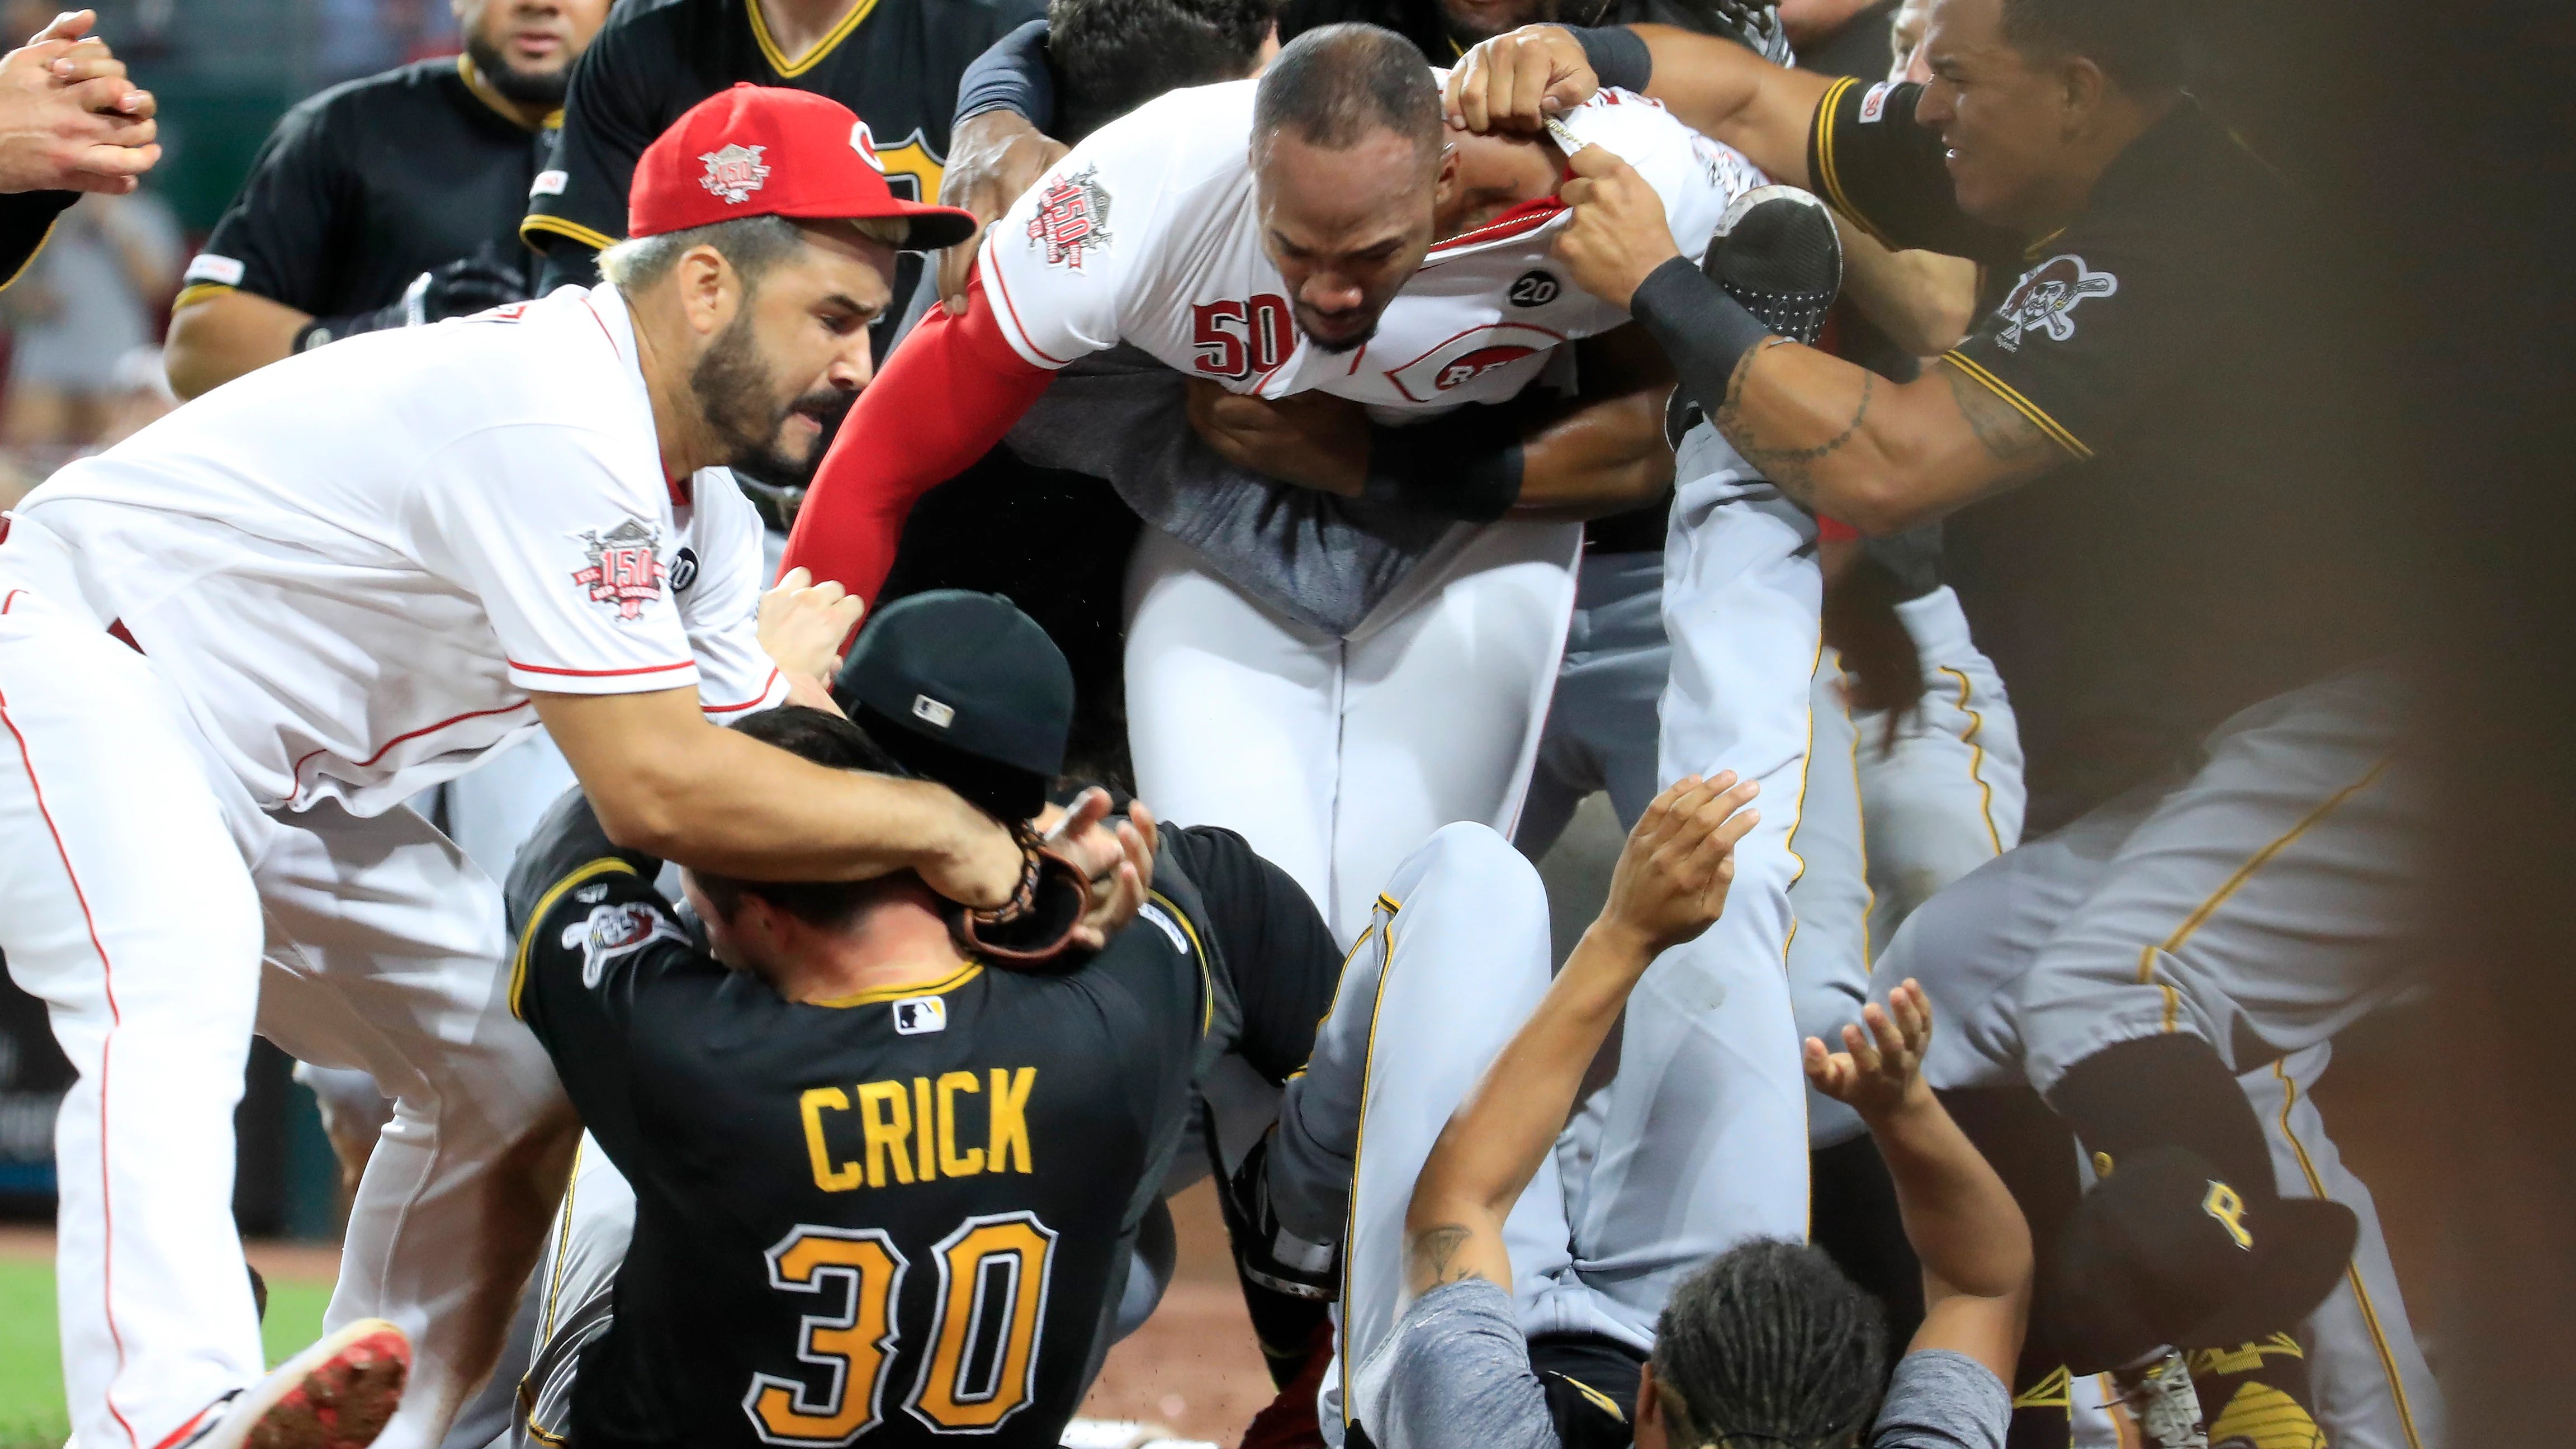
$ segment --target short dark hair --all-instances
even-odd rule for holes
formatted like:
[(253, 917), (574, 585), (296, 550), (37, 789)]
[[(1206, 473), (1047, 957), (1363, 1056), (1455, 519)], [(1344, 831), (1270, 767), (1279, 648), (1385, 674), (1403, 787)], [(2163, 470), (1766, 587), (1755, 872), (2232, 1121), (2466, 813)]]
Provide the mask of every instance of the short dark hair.
[[(810, 706), (789, 705), (755, 713), (733, 723), (731, 729), (826, 768), (892, 775), (908, 774), (862, 727), (845, 718)], [(756, 896), (782, 912), (823, 930), (846, 924), (896, 876), (860, 881), (757, 882), (693, 869), (692, 874), (702, 895), (726, 918), (736, 914), (743, 897)]]
[(1170, 90), (1243, 78), (1252, 72), (1273, 19), (1273, 0), (1049, 0), (1047, 53), (1063, 86), (1064, 133), (1074, 139)]
[(1886, 1333), (1882, 1306), (1851, 1282), (1822, 1248), (1771, 1238), (1741, 1243), (1707, 1264), (1678, 1287), (1660, 1318), (1651, 1362), (1665, 1408), (1684, 1421), (1670, 1438), (1675, 1444), (1707, 1444), (1723, 1449), (1820, 1449), (1850, 1443), (1866, 1426), (1884, 1385)]
[(1257, 82), (1252, 143), (1257, 158), (1283, 129), (1317, 147), (1346, 150), (1380, 128), (1412, 141), (1427, 155), (1437, 157), (1444, 137), (1441, 99), (1422, 52), (1407, 38), (1391, 30), (1363, 23), (1340, 23), (1307, 30), (1285, 45)]
[(2209, 22), (2197, 5), (2184, 0), (2001, 0), (2001, 30), (2006, 41), (2026, 57), (2078, 56), (2092, 61), (2123, 90), (2138, 93), (2189, 86), (2200, 69), (2201, 42)]

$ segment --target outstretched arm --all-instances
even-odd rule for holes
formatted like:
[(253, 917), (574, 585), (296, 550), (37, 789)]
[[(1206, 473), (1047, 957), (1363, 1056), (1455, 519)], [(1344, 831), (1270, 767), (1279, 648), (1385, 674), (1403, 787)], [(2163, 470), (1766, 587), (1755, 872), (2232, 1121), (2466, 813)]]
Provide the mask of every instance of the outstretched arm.
[(1771, 334), (1674, 248), (1657, 192), (1603, 147), (1585, 147), (1567, 162), (1576, 175), (1560, 192), (1576, 214), (1556, 244), (1579, 286), (1630, 310), (1663, 348), (1684, 388), (1749, 462), (1797, 503), (1871, 534), (1891, 532), (1939, 517), (1977, 498), (2026, 482), (2075, 452), (1969, 372), (1953, 354), (1909, 384), (1893, 384), (1843, 359)]
[(894, 352), (882, 373), (867, 386), (836, 436), (796, 519), (781, 569), (805, 568), (816, 579), (836, 582), (871, 603), (890, 569), (905, 519), (923, 493), (960, 473), (993, 447), (1052, 380), (1053, 372), (1025, 361), (1002, 337), (985, 286), (970, 285), (970, 306), (962, 317), (934, 308)]
[(1687, 776), (1657, 798), (1638, 821), (1614, 870), (1608, 901), (1530, 1017), (1445, 1126), (1417, 1181), (1406, 1219), (1408, 1286), (1416, 1294), (1457, 1279), (1477, 1276), (1507, 1287), (1513, 1278), (1502, 1234), (1504, 1219), (1564, 1127), (1580, 1081), (1639, 978), (1660, 952), (1695, 938), (1720, 916), (1734, 871), (1732, 848), (1760, 817), (1746, 806), (1759, 787), (1728, 772), (1707, 780)]
[(1946, 1349), (1972, 1357), (2010, 1384), (2027, 1322), (2034, 1263), (2028, 1226), (2007, 1187), (1945, 1111), (1920, 1074), (1932, 1027), (1930, 1002), (1911, 978), (1892, 991), (1885, 1006), (1866, 1005), (1863, 1024), (1842, 1027), (1842, 1051), (1829, 1053), (1819, 1038), (1804, 1043), (1806, 1073), (1819, 1091), (1853, 1107), (1868, 1125), (1890, 1171), (1907, 1237), (1922, 1263), (1927, 1315), (1907, 1350)]
[[(1773, 179), (1807, 188), (1806, 144), (1814, 111), (1832, 79), (1775, 65), (1732, 40), (1656, 24), (1624, 27), (1642, 46), (1648, 64), (1643, 74), (1597, 74), (1579, 33), (1557, 24), (1526, 26), (1475, 46), (1450, 73), (1446, 101), (1450, 123), (1471, 131), (1537, 131), (1544, 119), (1581, 104), (1606, 84), (1639, 91), (1662, 103), (1686, 124), (1742, 152)], [(1637, 49), (1609, 35), (1610, 53), (1632, 62)]]

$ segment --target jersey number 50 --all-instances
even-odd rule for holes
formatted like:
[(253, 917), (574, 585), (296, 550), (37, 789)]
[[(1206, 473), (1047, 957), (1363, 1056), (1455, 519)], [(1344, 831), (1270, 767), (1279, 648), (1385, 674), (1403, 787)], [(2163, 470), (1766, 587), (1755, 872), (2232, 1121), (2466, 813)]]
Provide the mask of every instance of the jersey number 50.
[[(883, 1396), (899, 1353), (894, 1317), (908, 1261), (885, 1232), (802, 1225), (765, 1254), (772, 1288), (819, 1299), (825, 1311), (801, 1316), (796, 1357), (826, 1372), (810, 1381), (756, 1373), (742, 1403), (763, 1443), (792, 1446), (848, 1445), (883, 1421)], [(937, 1432), (990, 1433), (1026, 1404), (1032, 1396), (1055, 1234), (1031, 1212), (969, 1217), (933, 1247), (941, 1280), (928, 1349), (903, 1409)]]
[(1274, 369), (1293, 349), (1292, 317), (1288, 303), (1276, 294), (1261, 294), (1247, 301), (1227, 300), (1193, 306), (1193, 344), (1198, 350), (1196, 369), (1209, 375), (1240, 379), (1254, 372), (1266, 373)]

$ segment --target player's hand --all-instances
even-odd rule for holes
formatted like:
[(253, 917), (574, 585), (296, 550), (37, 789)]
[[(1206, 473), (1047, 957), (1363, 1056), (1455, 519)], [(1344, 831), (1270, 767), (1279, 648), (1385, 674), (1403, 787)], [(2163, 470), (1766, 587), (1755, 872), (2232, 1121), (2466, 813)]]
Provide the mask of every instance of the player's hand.
[(848, 594), (838, 582), (814, 583), (808, 570), (801, 567), (791, 570), (759, 598), (756, 629), (760, 646), (790, 680), (803, 677), (826, 682), (836, 676), (841, 663), (841, 648), (864, 614), (864, 600)]
[(993, 911), (1012, 903), (1022, 883), (1024, 859), (1020, 836), (972, 804), (946, 790), (932, 786), (925, 791), (926, 798), (939, 802), (950, 813), (949, 827), (937, 833), (943, 844), (920, 855), (913, 864), (931, 890), (942, 897), (977, 910)]
[(1879, 1119), (1929, 1098), (1930, 1090), (1921, 1077), (1921, 1067), (1932, 1029), (1932, 1011), (1927, 997), (1916, 981), (1910, 977), (1890, 992), (1885, 1007), (1873, 1002), (1864, 1006), (1862, 1024), (1844, 1024), (1840, 1033), (1843, 1050), (1829, 1052), (1823, 1039), (1808, 1037), (1803, 1044), (1803, 1064), (1808, 1079), (1820, 1093), (1848, 1105), (1866, 1119)]
[(1072, 945), (1095, 951), (1134, 920), (1150, 888), (1158, 829), (1150, 812), (1138, 802), (1127, 820), (1112, 821), (1109, 817), (1112, 802), (1107, 792), (1096, 787), (1083, 792), (1068, 811), (1041, 816), (1038, 823), (1047, 846), (1074, 863), (1088, 878), (1093, 904), (1072, 935)]
[(967, 278), (984, 234), (1041, 175), (1071, 149), (1038, 131), (1026, 118), (1003, 108), (980, 113), (955, 128), (937, 201), (972, 212), (979, 223), (977, 234), (940, 252), (937, 281), (944, 304), (952, 316), (968, 311)]
[(1475, 132), (1535, 133), (1545, 120), (1580, 106), (1599, 90), (1599, 82), (1577, 41), (1559, 24), (1528, 25), (1476, 45), (1450, 71), (1443, 104), (1450, 127)]
[(1559, 233), (1552, 251), (1567, 264), (1578, 286), (1609, 304), (1626, 311), (1638, 286), (1659, 266), (1679, 255), (1660, 195), (1624, 161), (1597, 144), (1576, 150), (1567, 160), (1574, 177), (1560, 188), (1559, 197), (1574, 211), (1571, 223)]
[(0, 58), (0, 193), (66, 189), (121, 194), (132, 191), (160, 156), (154, 98), (130, 84), (122, 65), (102, 42), (84, 38), (96, 17), (90, 11), (63, 14), (25, 45)]
[(1654, 799), (1633, 829), (1614, 868), (1607, 900), (1592, 929), (1617, 937), (1643, 956), (1636, 969), (1663, 951), (1696, 938), (1720, 917), (1735, 871), (1733, 848), (1760, 820), (1759, 812), (1746, 807), (1759, 791), (1758, 781), (1739, 781), (1731, 770), (1709, 778), (1686, 776)]
[(1271, 400), (1233, 393), (1206, 379), (1189, 379), (1188, 415), (1199, 436), (1232, 465), (1289, 484), (1346, 497), (1358, 497), (1366, 483), (1370, 450), (1369, 420), (1362, 404), (1315, 391)]

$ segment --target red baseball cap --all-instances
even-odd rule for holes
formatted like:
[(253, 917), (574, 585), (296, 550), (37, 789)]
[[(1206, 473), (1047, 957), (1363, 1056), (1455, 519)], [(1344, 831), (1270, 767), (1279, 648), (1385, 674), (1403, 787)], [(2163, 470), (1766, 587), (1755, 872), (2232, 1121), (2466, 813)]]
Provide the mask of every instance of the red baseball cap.
[(633, 174), (627, 235), (638, 239), (761, 214), (816, 221), (900, 217), (909, 221), (907, 249), (934, 250), (973, 237), (979, 223), (965, 210), (907, 202), (891, 193), (867, 126), (851, 110), (827, 97), (799, 90), (738, 83), (689, 109), (644, 151)]

